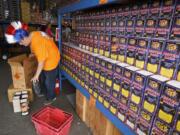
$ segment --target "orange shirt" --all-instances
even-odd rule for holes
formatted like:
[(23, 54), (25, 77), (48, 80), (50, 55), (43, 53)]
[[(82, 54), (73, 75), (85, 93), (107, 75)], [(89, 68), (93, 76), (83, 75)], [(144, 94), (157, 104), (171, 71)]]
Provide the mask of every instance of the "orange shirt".
[(51, 70), (55, 69), (58, 65), (60, 58), (60, 53), (58, 48), (54, 42), (53, 39), (49, 38), (44, 32), (36, 31), (37, 32), (32, 32), (32, 36), (31, 47), (30, 45), (32, 53), (34, 53), (38, 61), (38, 62), (45, 61), (45, 63), (43, 69), (44, 70), (48, 71)]

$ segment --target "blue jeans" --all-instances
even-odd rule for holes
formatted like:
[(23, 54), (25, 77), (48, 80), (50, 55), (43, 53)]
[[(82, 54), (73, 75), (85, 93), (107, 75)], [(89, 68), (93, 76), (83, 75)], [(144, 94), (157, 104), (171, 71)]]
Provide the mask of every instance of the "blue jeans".
[(55, 93), (54, 89), (55, 91), (56, 78), (58, 74), (58, 67), (54, 69), (49, 71), (44, 71), (44, 69), (41, 73), (40, 78), (40, 83), (42, 92), (41, 93), (45, 94), (47, 99), (47, 100), (51, 100), (55, 98), (56, 97)]

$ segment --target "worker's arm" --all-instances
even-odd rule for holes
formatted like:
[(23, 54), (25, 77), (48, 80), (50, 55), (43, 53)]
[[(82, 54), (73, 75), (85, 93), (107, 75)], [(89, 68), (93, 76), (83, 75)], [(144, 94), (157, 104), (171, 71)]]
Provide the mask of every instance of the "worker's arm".
[(42, 72), (44, 65), (44, 61), (40, 62), (38, 62), (38, 65), (36, 73), (34, 76), (31, 81), (35, 82), (38, 81), (39, 81), (39, 77), (41, 72)]

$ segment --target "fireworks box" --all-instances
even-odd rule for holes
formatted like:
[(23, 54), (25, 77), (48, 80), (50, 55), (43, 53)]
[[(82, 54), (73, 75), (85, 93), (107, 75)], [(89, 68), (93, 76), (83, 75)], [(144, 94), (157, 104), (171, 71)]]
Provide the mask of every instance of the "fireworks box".
[(134, 80), (132, 84), (130, 97), (128, 105), (130, 110), (134, 111), (134, 112), (138, 113), (139, 110), (141, 106), (144, 95), (144, 91), (146, 84), (146, 82), (149, 76), (153, 74), (149, 72), (144, 70), (139, 70), (141, 71), (136, 71), (134, 77), (135, 75)]
[(105, 19), (103, 17), (100, 22), (100, 30), (101, 32), (105, 31)]
[(124, 68), (123, 77), (123, 81), (128, 83), (131, 84), (134, 79), (135, 72), (141, 69), (138, 68), (133, 66), (129, 66)]
[(165, 122), (169, 125), (172, 126), (175, 118), (176, 111), (178, 110), (180, 99), (179, 100), (180, 92), (180, 82), (174, 80), (168, 81), (165, 85), (164, 90), (162, 92), (160, 105), (158, 110), (156, 118), (160, 119)]
[(151, 133), (153, 135), (171, 135), (169, 134), (171, 130), (171, 127), (165, 122), (157, 118), (154, 120), (154, 122)]
[(125, 124), (131, 128), (133, 130), (135, 130), (136, 126), (136, 122), (138, 115), (137, 114), (130, 110), (127, 111), (127, 112)]
[(126, 35), (128, 36), (132, 36), (134, 32), (134, 26), (136, 19), (136, 17), (132, 17), (126, 20), (126, 28), (125, 32), (126, 30)]
[(94, 38), (93, 42), (93, 46), (94, 48), (93, 52), (95, 53), (99, 53), (99, 50), (98, 41), (99, 43), (98, 39), (99, 41), (98, 36), (99, 35), (95, 34), (93, 40)]
[[(180, 62), (178, 62), (177, 65), (177, 67), (175, 75), (175, 79), (178, 81), (180, 81)], [(179, 61), (180, 61), (180, 60), (179, 59)]]
[(122, 36), (123, 37), (119, 37), (119, 45), (118, 43), (119, 47), (119, 50), (118, 61), (123, 62), (125, 62), (126, 53), (127, 49), (127, 44), (126, 46), (127, 42), (127, 38)]
[(136, 4), (131, 8), (131, 16), (133, 16), (137, 17), (139, 15), (140, 9), (139, 11), (140, 6), (139, 8), (139, 4), (140, 3)]
[(105, 38), (105, 49), (104, 56), (106, 57), (110, 57), (110, 53), (111, 45), (111, 35), (106, 35)]
[(106, 32), (110, 32), (111, 30), (111, 18), (108, 16), (106, 16), (105, 21), (105, 30)]
[(177, 135), (179, 135), (180, 133), (180, 108), (177, 112), (177, 114), (173, 128), (170, 134)]
[(93, 94), (92, 94), (95, 99), (97, 99), (99, 94), (98, 86), (95, 86), (93, 90)]
[(149, 11), (149, 6), (147, 2), (145, 4), (144, 2), (141, 6), (140, 4), (139, 13), (140, 16), (148, 15)]
[(119, 76), (115, 76), (114, 74), (113, 78), (112, 91), (111, 95), (116, 98), (118, 99), (119, 97), (121, 86), (121, 77)]
[(152, 40), (150, 41), (149, 50), (146, 69), (147, 70), (153, 73), (158, 73), (159, 71), (160, 63), (161, 57), (162, 59), (162, 54), (164, 47), (164, 41), (162, 40)]
[(146, 17), (147, 16), (141, 16), (137, 17), (137, 19), (135, 21), (134, 35), (137, 36), (143, 36), (145, 23)]
[(115, 115), (117, 114), (118, 106), (118, 102), (120, 102), (116, 99), (112, 97), (111, 96), (110, 107), (109, 109), (112, 114)]
[(161, 8), (161, 1), (159, 0), (153, 1), (153, 0), (150, 2), (149, 15), (150, 16), (155, 16), (155, 17), (159, 16)]
[[(88, 90), (91, 95), (93, 95), (94, 84), (93, 83), (89, 83), (87, 84), (89, 89)], [(86, 85), (86, 84), (85, 83), (85, 85)]]
[(177, 0), (176, 3), (175, 10), (175, 14), (176, 16), (179, 15), (180, 11), (180, 1)]
[(117, 117), (123, 122), (125, 122), (128, 108), (127, 107), (127, 106), (120, 102), (119, 101), (118, 108)]
[(173, 21), (172, 28), (171, 29), (171, 33), (170, 37), (171, 39), (180, 40), (180, 16), (174, 16)]
[(151, 127), (152, 127), (151, 123), (150, 123), (146, 121), (141, 117), (139, 117), (138, 116), (137, 121), (136, 125), (137, 123), (135, 130), (136, 133), (140, 135), (149, 135), (151, 132)]
[(114, 70), (114, 76), (119, 76), (117, 77), (121, 78), (123, 77), (124, 69), (124, 68), (130, 66), (128, 64), (119, 62), (115, 64), (115, 70), (114, 68), (115, 72)]
[(100, 55), (104, 55), (105, 51), (105, 45), (106, 47), (105, 43), (106, 44), (105, 40), (105, 36), (102, 32), (100, 35), (99, 46), (99, 53)]
[(111, 30), (112, 34), (116, 34), (118, 29), (117, 17), (115, 16), (116, 17), (112, 17), (111, 20)]
[(125, 26), (126, 22), (126, 18), (124, 16), (120, 16), (119, 18), (118, 16), (118, 34), (121, 35), (125, 35), (125, 30), (126, 26), (125, 28), (126, 24)]
[(157, 38), (161, 38), (168, 39), (169, 37), (170, 30), (171, 26), (170, 28), (172, 21), (172, 17), (170, 16), (162, 16), (158, 18), (156, 31), (155, 32), (155, 37)]
[(99, 87), (97, 88), (99, 88), (99, 92), (98, 101), (101, 103), (103, 103), (105, 95), (106, 95), (106, 92), (104, 91), (105, 90)]
[(128, 99), (130, 95), (130, 89), (132, 82), (134, 78), (135, 71), (139, 70), (140, 69), (133, 66), (128, 66), (130, 67), (125, 67), (124, 70), (123, 77), (122, 81), (123, 79), (122, 84), (121, 95)]
[(112, 35), (111, 40), (111, 57), (110, 55), (111, 59), (116, 60), (117, 60), (119, 51), (118, 38), (114, 35)]
[(153, 75), (148, 78), (147, 83), (144, 94), (144, 98), (143, 100), (141, 109), (139, 114), (140, 116), (141, 117), (148, 122), (151, 123), (153, 122), (153, 119), (157, 110), (159, 103), (161, 93), (164, 87), (165, 82), (169, 79), (159, 75)]
[(138, 38), (137, 45), (137, 49), (136, 47), (137, 50), (136, 55), (135, 59), (136, 58), (135, 62), (135, 66), (139, 68), (144, 69), (147, 61), (148, 51), (149, 45), (149, 41), (147, 39), (141, 38), (139, 40)]
[(94, 31), (100, 31), (100, 20), (98, 19), (96, 19), (95, 24), (96, 30)]
[(156, 31), (157, 17), (152, 16), (148, 16), (146, 19), (145, 27), (144, 32), (144, 36), (147, 37), (154, 37), (155, 31)]
[(173, 12), (176, 2), (176, 0), (166, 0), (162, 1), (160, 16), (163, 17), (171, 17), (174, 13)]
[(135, 56), (137, 47), (136, 49), (137, 41), (138, 40), (133, 37), (131, 37), (128, 39), (127, 52), (126, 59), (126, 63), (131, 64), (129, 65), (134, 65), (135, 61)]
[(131, 11), (130, 6), (124, 6), (123, 9), (122, 16), (129, 17), (131, 16)]
[(160, 74), (168, 78), (171, 78), (171, 80), (173, 76), (174, 76), (177, 63), (178, 63), (180, 50), (180, 43), (175, 42), (171, 41), (167, 41), (165, 47), (165, 48), (163, 52), (163, 58), (161, 62), (160, 70)]
[(110, 106), (110, 100), (111, 102), (110, 96), (111, 95), (107, 94), (105, 96), (104, 94), (104, 99), (103, 104), (108, 110)]
[(93, 38), (93, 34), (91, 33), (89, 37), (89, 51), (92, 52), (93, 52), (93, 41), (94, 43)]

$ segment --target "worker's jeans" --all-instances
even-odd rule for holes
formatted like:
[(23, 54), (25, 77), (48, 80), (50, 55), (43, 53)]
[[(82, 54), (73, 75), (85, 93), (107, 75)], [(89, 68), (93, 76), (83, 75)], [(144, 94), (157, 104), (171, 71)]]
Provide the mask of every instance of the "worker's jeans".
[(55, 98), (56, 94), (55, 96), (55, 92), (54, 89), (55, 91), (56, 78), (58, 74), (58, 68), (56, 68), (50, 71), (44, 71), (44, 69), (41, 73), (40, 78), (41, 89), (42, 91), (41, 93), (46, 95), (47, 100), (51, 100)]

